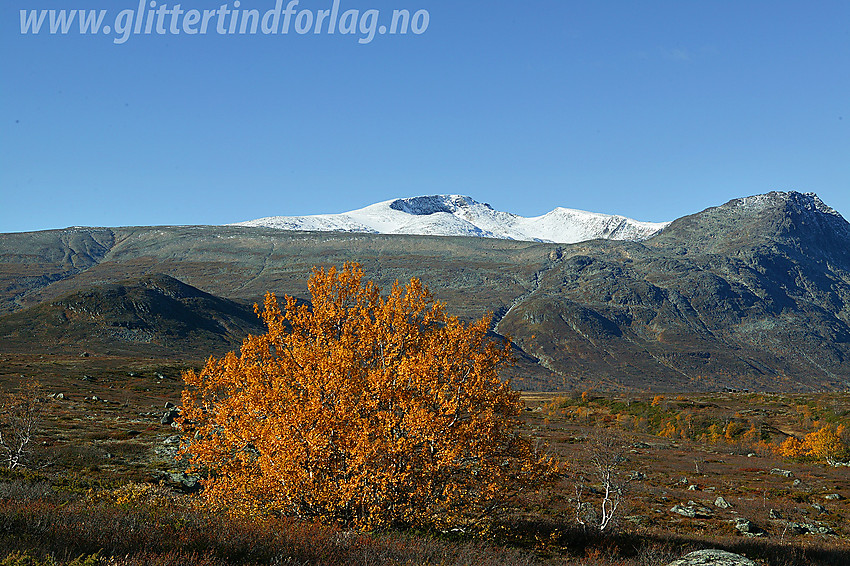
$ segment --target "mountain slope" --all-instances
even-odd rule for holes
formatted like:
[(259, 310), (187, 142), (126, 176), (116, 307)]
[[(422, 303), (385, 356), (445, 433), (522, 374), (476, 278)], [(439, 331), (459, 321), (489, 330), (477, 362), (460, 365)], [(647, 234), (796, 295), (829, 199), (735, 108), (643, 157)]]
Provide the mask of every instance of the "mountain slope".
[(42, 288), (84, 272), (104, 259), (115, 242), (115, 235), (110, 229), (69, 229), (26, 233), (0, 234), (0, 313), (25, 307), (23, 298), (34, 289)]
[(6, 351), (30, 351), (37, 343), (47, 353), (91, 351), (101, 353), (165, 357), (174, 356), (183, 357), (194, 351), (201, 353), (200, 357), (237, 348), (249, 333), (259, 333), (265, 330), (252, 307), (208, 294), (168, 276), (156, 274), (138, 279), (96, 286), (75, 292), (59, 299), (0, 317), (0, 348)]
[(643, 240), (662, 230), (667, 223), (640, 222), (623, 217), (559, 208), (539, 217), (528, 218), (495, 210), (487, 204), (477, 202), (469, 197), (454, 195), (436, 195), (392, 200), (374, 204), (361, 209), (339, 214), (269, 217), (235, 224), (242, 226), (258, 226), (289, 230), (353, 232), (453, 236), (470, 236), (544, 242), (571, 243), (594, 239)]
[[(0, 234), (0, 312), (19, 311), (0, 318), (0, 348), (21, 352), (78, 349), (86, 340), (104, 351), (198, 358), (239, 344), (234, 330), (231, 339), (217, 332), (216, 315), (149, 318), (146, 309), (164, 314), (164, 298), (146, 298), (151, 285), (132, 282), (161, 272), (243, 306), (260, 300), (266, 291), (306, 298), (306, 282), (312, 266), (338, 265), (351, 260), (362, 262), (366, 275), (386, 290), (395, 281), (418, 277), (451, 312), (469, 320), (494, 311), (499, 334), (508, 335), (528, 355), (511, 374), (522, 388), (550, 390), (604, 385), (658, 391), (717, 389), (725, 387), (791, 391), (850, 388), (850, 224), (814, 195), (788, 192), (738, 199), (677, 220), (644, 242), (601, 240), (562, 244), (483, 238), (285, 231), (241, 226), (100, 228), (81, 228), (24, 234)], [(90, 306), (108, 295), (110, 323), (73, 319), (67, 296), (100, 288), (95, 297), (74, 299)], [(446, 214), (443, 201), (397, 202), (427, 216)], [(140, 285), (145, 291), (108, 291), (110, 284), (128, 288)], [(171, 329), (142, 340), (150, 328)], [(60, 340), (67, 328), (77, 329)], [(210, 305), (208, 311), (227, 310)]]
[(516, 305), (499, 324), (499, 331), (512, 335), (515, 341), (557, 373), (574, 376), (608, 375), (625, 385), (657, 389), (739, 387), (766, 389), (844, 388), (850, 386), (850, 281), (846, 251), (850, 245), (850, 225), (815, 196), (791, 192), (737, 200), (673, 222), (664, 232), (644, 243), (587, 243), (565, 248), (558, 264), (544, 274), (536, 290)]
[(827, 205), (814, 193), (784, 192), (774, 192), (737, 199), (720, 206), (710, 208), (702, 212), (680, 218), (669, 224), (666, 230), (646, 244), (655, 247), (678, 247), (704, 253), (736, 254), (741, 249), (749, 249), (757, 244), (768, 245), (780, 245), (795, 249), (798, 254), (831, 261), (846, 269), (850, 266), (850, 252), (846, 245), (850, 238), (850, 224), (836, 211)]

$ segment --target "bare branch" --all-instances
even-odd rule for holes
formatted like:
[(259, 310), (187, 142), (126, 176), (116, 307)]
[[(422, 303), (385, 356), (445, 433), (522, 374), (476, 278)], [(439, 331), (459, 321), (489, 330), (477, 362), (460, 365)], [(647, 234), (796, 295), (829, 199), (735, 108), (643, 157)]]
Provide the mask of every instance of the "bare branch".
[(18, 393), (5, 393), (0, 396), (0, 460), (10, 469), (25, 467), (31, 455), (32, 449), (32, 441), (37, 431), (44, 403), (40, 398), (41, 389), (35, 381), (30, 381), (23, 386)]
[[(609, 430), (603, 429), (592, 436), (588, 441), (585, 461), (582, 465), (586, 468), (586, 474), (580, 474), (577, 478), (575, 488), (576, 495), (575, 504), (576, 522), (586, 527), (592, 527), (601, 532), (608, 532), (615, 527), (628, 486), (631, 480), (623, 466), (627, 461), (625, 448), (621, 439)], [(585, 501), (583, 496), (586, 491), (596, 495), (598, 510), (590, 501)]]

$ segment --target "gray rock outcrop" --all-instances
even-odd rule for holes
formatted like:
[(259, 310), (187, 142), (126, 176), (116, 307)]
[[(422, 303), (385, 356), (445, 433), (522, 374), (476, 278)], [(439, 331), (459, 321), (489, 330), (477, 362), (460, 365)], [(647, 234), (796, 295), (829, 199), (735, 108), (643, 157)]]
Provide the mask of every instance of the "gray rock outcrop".
[(671, 563), (667, 566), (757, 566), (756, 563), (743, 556), (725, 551), (714, 549), (707, 549), (693, 552)]
[(735, 521), (735, 528), (742, 534), (746, 536), (764, 536), (764, 531), (748, 519), (744, 518), (737, 518)]
[(689, 505), (685, 506), (679, 505), (674, 505), (669, 511), (689, 518), (700, 518), (705, 519), (713, 517), (713, 512), (709, 509), (700, 505), (695, 504), (689, 501)]

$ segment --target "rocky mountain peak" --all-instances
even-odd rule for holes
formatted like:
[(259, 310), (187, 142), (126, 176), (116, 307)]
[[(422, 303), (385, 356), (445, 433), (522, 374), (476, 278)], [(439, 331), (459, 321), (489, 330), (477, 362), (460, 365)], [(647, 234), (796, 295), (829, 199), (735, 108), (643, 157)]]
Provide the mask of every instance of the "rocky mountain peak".
[(740, 198), (730, 201), (727, 205), (740, 207), (751, 210), (774, 209), (782, 207), (815, 213), (820, 213), (841, 217), (838, 212), (824, 203), (814, 192), (801, 193), (796, 191), (772, 191), (768, 193)]
[(768, 245), (781, 245), (796, 249), (812, 258), (826, 255), (830, 259), (845, 258), (850, 247), (850, 224), (835, 210), (827, 205), (814, 193), (786, 192), (775, 191), (764, 194), (734, 199), (720, 206), (709, 208), (701, 212), (678, 219), (670, 224), (666, 229), (651, 240), (653, 246), (678, 246), (682, 251), (708, 253), (734, 253), (738, 250)]
[(488, 209), (492, 210), (489, 204), (483, 203), (479, 203), (470, 197), (458, 195), (433, 195), (431, 196), (421, 196), (396, 199), (389, 204), (389, 208), (409, 214), (414, 215), (429, 215), (441, 212), (452, 214), (463, 208), (468, 208), (474, 205), (482, 206)]

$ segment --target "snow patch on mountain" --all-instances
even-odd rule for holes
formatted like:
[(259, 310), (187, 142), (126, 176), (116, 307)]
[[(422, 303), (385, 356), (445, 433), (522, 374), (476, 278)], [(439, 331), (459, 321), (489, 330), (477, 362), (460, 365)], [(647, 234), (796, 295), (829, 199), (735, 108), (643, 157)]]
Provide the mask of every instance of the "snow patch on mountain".
[(301, 216), (283, 216), (269, 217), (233, 224), (240, 226), (266, 227), (286, 230), (313, 231), (362, 232), (367, 233), (486, 237), (530, 241), (572, 243), (594, 239), (645, 240), (661, 230), (670, 223), (639, 222), (622, 216), (601, 214), (563, 208), (557, 208), (544, 215), (530, 218), (495, 210), (488, 204), (478, 202), (468, 196), (452, 195), (435, 195), (389, 200), (344, 213)]

